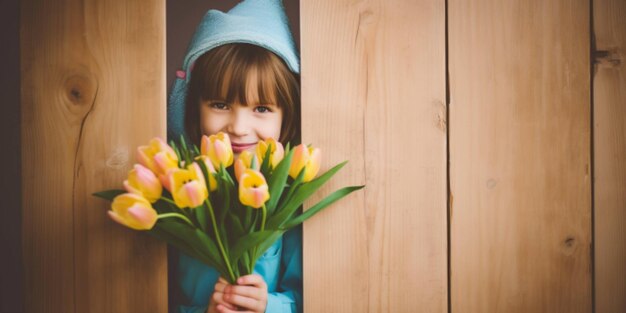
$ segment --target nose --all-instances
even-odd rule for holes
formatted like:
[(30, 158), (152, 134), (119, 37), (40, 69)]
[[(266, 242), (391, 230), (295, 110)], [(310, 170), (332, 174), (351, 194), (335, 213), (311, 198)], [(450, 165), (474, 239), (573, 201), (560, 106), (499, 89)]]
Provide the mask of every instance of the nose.
[(244, 110), (239, 109), (239, 106), (233, 106), (233, 112), (230, 121), (227, 126), (227, 131), (231, 136), (240, 138), (248, 135), (250, 127), (249, 118)]

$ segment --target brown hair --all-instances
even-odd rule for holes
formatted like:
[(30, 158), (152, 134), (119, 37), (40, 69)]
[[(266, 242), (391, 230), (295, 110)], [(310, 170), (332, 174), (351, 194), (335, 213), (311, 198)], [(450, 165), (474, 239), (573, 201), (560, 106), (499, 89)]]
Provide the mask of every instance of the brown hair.
[[(282, 59), (267, 49), (251, 44), (236, 43), (223, 45), (215, 48), (202, 55), (196, 60), (191, 73), (185, 105), (185, 130), (191, 141), (198, 145), (201, 137), (200, 120), (200, 102), (210, 100), (221, 99), (231, 103), (238, 101), (244, 105), (248, 105), (247, 92), (247, 85), (256, 83), (260, 103), (274, 103), (283, 110), (283, 116), (279, 141), (285, 144), (289, 141), (294, 140), (300, 126), (300, 89), (299, 76), (291, 71)], [(248, 74), (253, 70), (258, 73), (256, 82), (250, 80)]]

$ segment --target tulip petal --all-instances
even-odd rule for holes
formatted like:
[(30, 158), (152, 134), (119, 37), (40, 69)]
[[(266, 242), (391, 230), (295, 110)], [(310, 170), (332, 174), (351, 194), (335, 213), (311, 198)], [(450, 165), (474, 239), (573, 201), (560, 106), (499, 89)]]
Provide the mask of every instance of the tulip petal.
[(151, 206), (149, 202), (144, 198), (138, 195), (131, 193), (125, 193), (114, 198), (111, 207), (113, 211), (108, 211), (108, 215), (115, 221), (123, 225), (137, 230), (150, 229), (156, 221), (156, 211)]
[(155, 210), (150, 208), (150, 209), (140, 205), (135, 205), (130, 207), (127, 211), (131, 222), (131, 228), (134, 228), (140, 230), (144, 229), (145, 230), (151, 229), (157, 221), (157, 214)]
[(236, 180), (239, 182), (242, 175), (246, 168), (245, 163), (244, 165), (244, 160), (240, 158), (238, 158), (235, 162), (235, 163), (234, 167)]
[(321, 153), (320, 149), (316, 148), (315, 149), (311, 149), (310, 157), (305, 167), (305, 174), (303, 178), (303, 182), (308, 182), (312, 180), (318, 173), (320, 168), (321, 162)]
[(107, 211), (108, 214), (111, 219), (120, 224), (124, 226), (128, 227), (125, 220), (120, 217), (120, 215), (113, 211)]
[(294, 180), (298, 176), (300, 172), (305, 166), (309, 158), (309, 151), (304, 144), (300, 144), (294, 148), (294, 152), (290, 169), (289, 174)]
[(137, 156), (138, 162), (146, 167), (152, 171), (156, 173), (158, 170), (157, 166), (153, 159), (154, 152), (152, 150), (150, 146), (141, 146), (137, 148)]
[(266, 181), (262, 174), (258, 171), (250, 169), (247, 169), (241, 177), (241, 181), (239, 187), (239, 197), (242, 204), (255, 208), (260, 208), (270, 197)]

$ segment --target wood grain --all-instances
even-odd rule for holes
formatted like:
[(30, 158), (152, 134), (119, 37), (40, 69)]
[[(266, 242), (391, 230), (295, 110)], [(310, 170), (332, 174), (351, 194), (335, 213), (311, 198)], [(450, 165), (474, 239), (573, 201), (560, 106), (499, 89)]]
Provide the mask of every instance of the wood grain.
[(593, 21), (596, 49), (593, 81), (594, 135), (594, 158), (595, 266), (595, 278), (596, 312), (609, 313), (626, 312), (626, 154), (626, 75), (625, 64), (626, 34), (626, 2), (617, 0), (593, 0)]
[(88, 0), (40, 1), (28, 0), (22, 2), (21, 19), (22, 116), (23, 234), (26, 312), (167, 312), (167, 281), (165, 246), (143, 233), (135, 232), (115, 224), (106, 217), (108, 202), (93, 197), (91, 193), (105, 189), (118, 188), (135, 160), (135, 148), (156, 135), (165, 137), (165, 1), (142, 2), (117, 0), (108, 1)]
[(544, 1), (504, 1), (492, 0), (466, 1), (450, 0), (449, 5), (450, 136), (451, 232), (451, 312), (592, 312), (591, 270), (590, 85), (589, 47), (589, 2), (564, 0)]
[(318, 0), (301, 2), (302, 60), (302, 135), (304, 143), (312, 143), (323, 150), (323, 170), (348, 158), (349, 163), (319, 194), (315, 200), (342, 186), (366, 184), (366, 188), (350, 196), (304, 224), (304, 312), (447, 312), (447, 220), (445, 66), (445, 1), (350, 1)]

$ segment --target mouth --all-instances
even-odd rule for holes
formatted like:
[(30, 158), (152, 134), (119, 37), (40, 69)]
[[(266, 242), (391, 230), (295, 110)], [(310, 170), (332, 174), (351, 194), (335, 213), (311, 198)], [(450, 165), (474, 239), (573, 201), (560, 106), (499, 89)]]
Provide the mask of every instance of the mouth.
[(253, 147), (257, 144), (255, 143), (235, 143), (231, 142), (232, 149), (234, 153), (240, 153)]

